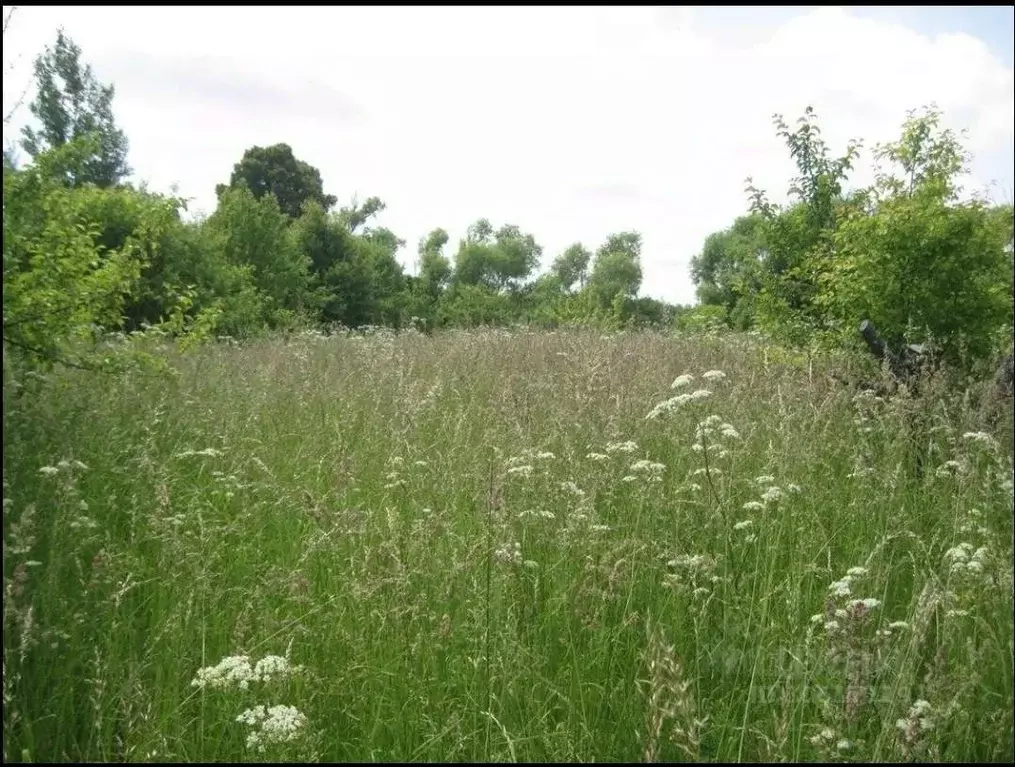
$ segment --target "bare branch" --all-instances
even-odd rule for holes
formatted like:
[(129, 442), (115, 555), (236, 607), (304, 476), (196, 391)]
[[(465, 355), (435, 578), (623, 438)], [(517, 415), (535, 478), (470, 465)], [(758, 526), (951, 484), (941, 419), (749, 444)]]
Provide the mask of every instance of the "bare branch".
[(17, 9), (17, 6), (11, 6), (4, 17), (3, 22), (3, 34), (5, 35), (11, 20), (14, 13)]

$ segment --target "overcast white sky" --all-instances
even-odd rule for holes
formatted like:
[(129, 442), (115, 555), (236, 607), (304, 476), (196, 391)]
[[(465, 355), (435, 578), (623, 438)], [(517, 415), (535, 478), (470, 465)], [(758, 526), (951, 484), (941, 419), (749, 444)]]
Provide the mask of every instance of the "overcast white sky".
[[(1012, 200), (1015, 132), (1015, 80), (1012, 65), (1012, 8), (598, 8), (194, 7), (102, 8), (19, 7), (3, 42), (5, 111), (29, 78), (32, 60), (63, 26), (103, 82), (116, 84), (115, 114), (128, 136), (135, 177), (167, 193), (174, 182), (196, 209), (214, 210), (214, 184), (225, 181), (247, 147), (285, 142), (322, 173), (325, 189), (343, 204), (375, 194), (389, 204), (379, 221), (408, 242), (400, 257), (412, 272), (419, 238), (440, 225), (452, 235), (448, 256), (476, 218), (519, 225), (543, 246), (545, 264), (575, 240), (596, 249), (610, 232), (637, 229), (643, 238), (644, 294), (687, 304), (695, 297), (687, 265), (708, 233), (727, 226), (746, 209), (745, 176), (781, 200), (794, 168), (770, 121), (776, 111), (792, 122), (812, 103), (833, 152), (842, 152), (848, 138), (862, 138), (867, 146), (896, 137), (908, 110), (935, 101), (952, 127), (969, 129), (967, 147), (975, 156), (969, 187), (987, 190), (996, 200)], [(864, 153), (855, 183), (869, 182), (869, 153)], [(15, 132), (30, 115), (25, 107), (10, 126)]]

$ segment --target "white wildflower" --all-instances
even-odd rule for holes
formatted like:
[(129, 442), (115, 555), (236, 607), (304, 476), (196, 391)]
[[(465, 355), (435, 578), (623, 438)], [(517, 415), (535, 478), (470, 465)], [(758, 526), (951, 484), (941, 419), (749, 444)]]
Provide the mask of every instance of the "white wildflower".
[(665, 464), (659, 463), (643, 459), (636, 462), (630, 466), (630, 470), (634, 472), (645, 472), (651, 474), (660, 474), (665, 471)]
[(769, 485), (774, 484), (775, 480), (774, 476), (768, 475), (763, 475), (756, 477), (755, 482), (759, 485)]
[(722, 470), (718, 468), (712, 467), (708, 469), (702, 467), (691, 472), (690, 476), (699, 476), (709, 474), (716, 476), (719, 476), (723, 474)]
[(881, 606), (880, 600), (873, 598), (866, 598), (864, 599), (859, 599), (853, 600), (849, 603), (850, 607), (855, 609), (860, 606), (861, 606), (867, 610), (872, 610)]
[(675, 379), (671, 385), (671, 388), (675, 389), (683, 387), (690, 384), (693, 380), (693, 375), (689, 374), (682, 374)]
[(634, 453), (637, 449), (637, 444), (633, 441), (628, 440), (623, 442), (613, 442), (608, 444), (605, 449), (606, 453), (610, 454), (618, 452), (629, 453)]
[(494, 555), (497, 560), (503, 564), (518, 564), (522, 563), (522, 555), (520, 543), (515, 542), (501, 545), (495, 552)]
[(215, 666), (198, 669), (197, 675), (191, 682), (192, 686), (203, 689), (204, 688), (220, 689), (234, 686), (244, 690), (248, 688), (250, 682), (254, 677), (254, 670), (247, 655), (229, 656), (224, 658)]
[(775, 485), (767, 488), (762, 495), (762, 499), (765, 503), (769, 503), (777, 501), (784, 497), (783, 491)]
[(692, 399), (692, 394), (681, 394), (659, 403), (646, 415), (646, 419), (651, 420), (658, 418), (660, 416), (670, 412)]
[(847, 575), (854, 577), (862, 577), (868, 575), (868, 569), (865, 567), (859, 566), (855, 566), (847, 569)]
[(524, 477), (530, 477), (534, 469), (532, 465), (520, 465), (518, 466), (513, 466), (507, 469), (507, 474)]
[(290, 742), (299, 737), (307, 722), (305, 715), (293, 706), (275, 705), (270, 707), (256, 706), (243, 712), (237, 717), (237, 721), (257, 728), (247, 736), (247, 746), (261, 752), (270, 744)]
[(919, 699), (913, 703), (909, 710), (907, 719), (898, 719), (896, 723), (897, 728), (902, 731), (907, 738), (912, 738), (916, 732), (931, 730), (934, 726), (934, 722), (931, 717), (932, 709), (931, 705), (927, 700)]
[(590, 452), (586, 457), (591, 460), (596, 461), (603, 461), (608, 460), (609, 456), (605, 454), (601, 453), (594, 452)]
[(572, 481), (567, 481), (560, 483), (560, 488), (565, 491), (570, 493), (576, 496), (583, 497), (586, 493), (581, 489)]
[(820, 746), (824, 743), (829, 743), (835, 739), (836, 735), (834, 731), (828, 728), (823, 728), (821, 732), (813, 736), (809, 739), (812, 744), (816, 746)]
[(734, 530), (743, 530), (748, 528), (753, 525), (753, 520), (747, 519), (736, 523), (734, 526)]
[(964, 472), (964, 467), (959, 461), (953, 460), (946, 461), (936, 470), (935, 475), (938, 477), (947, 477)]
[(742, 507), (744, 510), (751, 511), (760, 511), (765, 509), (764, 504), (760, 502), (756, 501), (749, 501), (744, 503)]
[(979, 443), (991, 448), (995, 447), (997, 444), (996, 440), (989, 434), (985, 432), (979, 431), (977, 432), (967, 432), (963, 434), (963, 438), (971, 441), (975, 443)]
[(847, 577), (834, 582), (828, 587), (833, 596), (844, 597), (851, 595), (850, 579)]
[(696, 554), (694, 555), (680, 555), (668, 561), (667, 566), (672, 568), (681, 567), (689, 569), (709, 569), (715, 565), (714, 560), (704, 555)]
[(726, 379), (726, 376), (724, 372), (720, 370), (710, 370), (702, 374), (702, 378), (709, 381), (721, 381)]
[(58, 468), (51, 466), (44, 466), (39, 469), (39, 473), (45, 476), (52, 476), (58, 473)]
[(268, 682), (275, 678), (281, 678), (290, 676), (293, 672), (299, 670), (298, 667), (291, 666), (289, 660), (285, 657), (274, 655), (268, 655), (259, 660), (254, 668), (253, 674), (253, 678), (261, 682)]

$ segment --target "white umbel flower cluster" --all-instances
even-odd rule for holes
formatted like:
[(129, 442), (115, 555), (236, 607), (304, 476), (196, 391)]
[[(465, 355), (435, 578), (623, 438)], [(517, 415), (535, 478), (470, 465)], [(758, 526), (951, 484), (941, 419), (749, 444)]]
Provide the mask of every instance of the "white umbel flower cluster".
[(287, 677), (300, 668), (293, 667), (285, 657), (274, 655), (267, 655), (252, 665), (249, 656), (243, 655), (225, 657), (215, 666), (205, 667), (198, 670), (196, 677), (192, 680), (191, 685), (198, 688), (225, 689), (235, 687), (242, 690), (248, 689), (251, 682), (267, 682), (274, 679)]
[(307, 723), (306, 716), (293, 706), (279, 705), (267, 706), (259, 705), (246, 710), (237, 717), (236, 721), (249, 725), (255, 729), (247, 735), (247, 747), (263, 753), (268, 744), (291, 742), (300, 736)]

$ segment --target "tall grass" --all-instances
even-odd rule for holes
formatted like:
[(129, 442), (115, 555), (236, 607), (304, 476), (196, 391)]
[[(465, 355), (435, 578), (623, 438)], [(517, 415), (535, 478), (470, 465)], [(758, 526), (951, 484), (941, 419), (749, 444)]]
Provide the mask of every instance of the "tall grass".
[[(246, 346), (218, 345), (175, 360), (166, 375), (63, 373), (4, 383), (4, 758), (12, 760), (325, 760), (330, 761), (901, 760), (1011, 761), (1013, 754), (1013, 537), (1011, 417), (988, 435), (971, 406), (953, 394), (884, 401), (829, 381), (822, 371), (753, 339), (493, 332), (301, 338)], [(289, 706), (289, 729), (272, 742), (262, 706)], [(195, 680), (230, 655), (238, 671), (217, 686)], [(265, 656), (277, 671), (252, 671)], [(671, 389), (681, 373), (694, 379)]]

